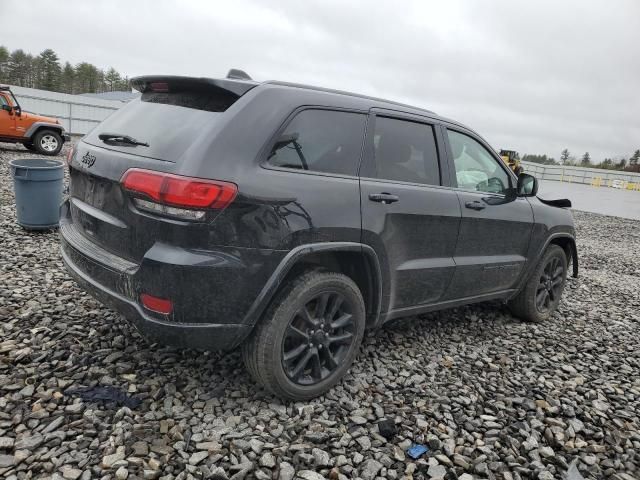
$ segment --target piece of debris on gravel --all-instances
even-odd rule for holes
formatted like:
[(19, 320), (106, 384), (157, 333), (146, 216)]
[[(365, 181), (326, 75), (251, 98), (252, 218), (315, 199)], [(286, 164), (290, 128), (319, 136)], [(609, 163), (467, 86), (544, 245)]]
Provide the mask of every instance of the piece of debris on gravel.
[[(126, 322), (78, 288), (63, 269), (56, 232), (28, 233), (16, 225), (9, 159), (33, 155), (20, 147), (0, 146), (0, 477), (8, 479), (45, 478), (68, 479), (276, 479), (419, 478), (561, 479), (571, 470), (572, 478), (631, 480), (638, 477), (640, 452), (640, 222), (576, 212), (582, 277), (568, 280), (564, 298), (552, 320), (542, 325), (519, 322), (500, 303), (470, 306), (395, 322), (365, 339), (359, 358), (342, 383), (324, 396), (308, 403), (285, 404), (259, 390), (246, 374), (238, 352), (223, 354), (174, 349), (147, 344)], [(136, 408), (87, 399), (64, 392), (106, 385), (142, 401)], [(428, 452), (415, 461), (405, 453), (412, 444), (426, 445)]]

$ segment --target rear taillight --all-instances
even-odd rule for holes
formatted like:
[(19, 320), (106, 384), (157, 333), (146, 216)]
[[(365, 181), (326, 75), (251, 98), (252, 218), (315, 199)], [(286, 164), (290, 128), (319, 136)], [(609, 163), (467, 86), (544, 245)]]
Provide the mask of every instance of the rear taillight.
[(157, 213), (188, 219), (197, 220), (202, 219), (209, 209), (222, 210), (232, 203), (237, 194), (237, 186), (229, 182), (186, 177), (177, 175), (140, 169), (129, 169), (123, 176), (121, 182), (124, 188), (135, 196), (134, 200), (137, 207)]

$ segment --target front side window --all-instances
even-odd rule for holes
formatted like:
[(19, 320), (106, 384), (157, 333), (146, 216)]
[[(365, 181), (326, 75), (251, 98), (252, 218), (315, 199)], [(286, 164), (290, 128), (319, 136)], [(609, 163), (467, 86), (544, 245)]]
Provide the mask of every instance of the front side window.
[(276, 141), (269, 155), (268, 161), (271, 165), (280, 167), (347, 175), (356, 175), (362, 147), (366, 116), (358, 113), (315, 109), (302, 110), (296, 115)]
[(475, 191), (504, 194), (510, 187), (508, 174), (484, 146), (470, 136), (448, 129), (448, 138), (454, 162), (457, 183), (459, 188)]
[(433, 127), (429, 125), (408, 121), (384, 117), (376, 117), (374, 139), (375, 177), (382, 179), (432, 185), (440, 185), (438, 157)]
[(3, 95), (0, 95), (0, 109), (2, 105), (9, 105), (7, 101)]

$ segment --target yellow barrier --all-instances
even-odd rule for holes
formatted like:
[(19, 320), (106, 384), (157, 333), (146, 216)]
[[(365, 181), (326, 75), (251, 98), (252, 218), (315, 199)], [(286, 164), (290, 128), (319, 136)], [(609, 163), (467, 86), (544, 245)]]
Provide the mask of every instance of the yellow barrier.
[(602, 183), (602, 181), (601, 177), (593, 177), (591, 182), (591, 186), (600, 187)]

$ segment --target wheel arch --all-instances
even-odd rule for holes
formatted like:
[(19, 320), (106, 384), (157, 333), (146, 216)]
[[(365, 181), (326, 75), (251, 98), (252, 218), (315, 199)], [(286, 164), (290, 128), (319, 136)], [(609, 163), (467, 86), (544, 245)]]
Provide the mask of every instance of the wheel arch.
[(544, 254), (549, 245), (558, 245), (563, 249), (567, 258), (567, 263), (572, 262), (572, 276), (577, 279), (578, 275), (578, 259), (575, 238), (567, 234), (557, 234), (549, 238), (540, 255)]
[(510, 299), (515, 297), (524, 287), (547, 249), (551, 244), (560, 246), (564, 251), (567, 258), (567, 262), (571, 261), (572, 265), (572, 276), (577, 279), (579, 270), (577, 249), (574, 235), (566, 232), (556, 232), (547, 237), (543, 245), (539, 250), (536, 256), (528, 262), (528, 267), (513, 295), (509, 297)]
[(57, 124), (53, 124), (45, 122), (35, 122), (28, 128), (24, 135), (25, 140), (32, 142), (36, 134), (43, 130), (54, 130), (62, 136), (64, 132), (64, 126)]
[(243, 323), (255, 325), (258, 321), (280, 288), (290, 278), (308, 269), (319, 268), (344, 274), (351, 278), (358, 286), (364, 298), (367, 318), (367, 328), (378, 326), (380, 315), (382, 296), (382, 282), (380, 266), (376, 253), (372, 248), (366, 245), (354, 242), (326, 242), (303, 245), (295, 248), (288, 253), (272, 274), (245, 316)]

